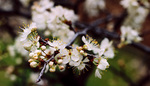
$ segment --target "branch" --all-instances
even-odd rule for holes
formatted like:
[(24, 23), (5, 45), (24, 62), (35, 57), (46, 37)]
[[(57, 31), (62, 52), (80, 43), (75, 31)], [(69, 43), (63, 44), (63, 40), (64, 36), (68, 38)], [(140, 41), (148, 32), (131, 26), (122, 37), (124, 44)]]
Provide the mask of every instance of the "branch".
[(150, 54), (150, 47), (144, 45), (139, 43), (134, 43), (134, 41), (131, 45), (136, 48), (140, 49), (140, 50), (145, 52), (149, 54)]
[(0, 8), (0, 15), (5, 16), (11, 16), (15, 15), (24, 17), (30, 19), (31, 19), (31, 14), (29, 13), (23, 13), (19, 11), (9, 11), (1, 10)]
[(45, 69), (46, 69), (46, 65), (54, 58), (54, 55), (51, 55), (53, 56), (46, 61), (45, 62), (43, 67), (41, 71), (37, 80), (36, 79), (36, 83), (38, 83), (40, 81)]
[(83, 25), (85, 24), (81, 24), (78, 22), (73, 23), (76, 24), (74, 25), (80, 28), (81, 28), (85, 29), (81, 31), (76, 33), (72, 39), (66, 46), (67, 49), (71, 49), (72, 47), (71, 46), (74, 42), (78, 36), (82, 35), (86, 35), (88, 31), (92, 29), (100, 24), (106, 22), (104, 21), (109, 21), (114, 17), (112, 15), (108, 15), (106, 18), (98, 19), (90, 24), (89, 26)]
[[(114, 32), (110, 32), (104, 29), (98, 27), (94, 27), (92, 30), (94, 35), (99, 38), (102, 37), (106, 37), (111, 39), (120, 40), (120, 35)], [(145, 53), (150, 53), (150, 48), (149, 47), (139, 43), (134, 43), (134, 41), (131, 45), (136, 48), (141, 50), (142, 51), (147, 52)], [(87, 28), (90, 27), (86, 25), (81, 23), (76, 23), (75, 26), (81, 28)]]

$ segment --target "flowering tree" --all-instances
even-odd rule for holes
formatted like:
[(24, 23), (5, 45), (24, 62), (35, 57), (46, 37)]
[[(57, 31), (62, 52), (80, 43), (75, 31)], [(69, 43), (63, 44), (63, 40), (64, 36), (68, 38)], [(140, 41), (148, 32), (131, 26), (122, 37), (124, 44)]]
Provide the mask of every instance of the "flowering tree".
[[(30, 66), (34, 70), (39, 71), (38, 77), (34, 78), (36, 83), (39, 84), (44, 81), (44, 79), (41, 81), (43, 74), (53, 73), (58, 71), (61, 72), (69, 70), (80, 75), (83, 78), (82, 81), (85, 81), (87, 76), (81, 74), (84, 73), (91, 73), (87, 70), (93, 71), (92, 70), (96, 71), (95, 72), (95, 77), (102, 78), (102, 74), (104, 74), (106, 69), (110, 70), (121, 77), (132, 86), (143, 85), (143, 80), (148, 77), (149, 79), (149, 74), (144, 78), (136, 84), (123, 72), (118, 70), (109, 63), (108, 64), (108, 60), (115, 58), (117, 51), (127, 45), (131, 45), (149, 54), (150, 52), (150, 48), (142, 44), (138, 43), (143, 40), (141, 31), (143, 23), (145, 22), (146, 18), (149, 14), (150, 5), (148, 0), (124, 0), (118, 1), (119, 6), (121, 6), (121, 13), (117, 14), (117, 15), (110, 11), (106, 4), (111, 4), (111, 1), (103, 0), (42, 0), (32, 1), (28, 0), (15, 0), (14, 2), (8, 1), (2, 1), (2, 5), (7, 4), (7, 9), (5, 6), (1, 6), (2, 10), (0, 12), (4, 14), (12, 14), (16, 15), (23, 16), (29, 19), (30, 23), (19, 27), (22, 30), (16, 39), (14, 45), (8, 46), (8, 50), (11, 56), (15, 58), (15, 52), (21, 55), (19, 56), (26, 57), (25, 60)], [(30, 13), (22, 12), (15, 4), (18, 4), (23, 10), (31, 8)], [(86, 85), (83, 83), (79, 83), (71, 81), (75, 85)], [(72, 72), (69, 76), (73, 77)], [(12, 5), (7, 3), (15, 3)], [(18, 60), (16, 59), (16, 63), (20, 61)], [(65, 83), (65, 85), (71, 85), (66, 83)], [(94, 70), (95, 66), (97, 68)], [(14, 9), (11, 8), (14, 6)], [(119, 63), (122, 64), (123, 62)]]

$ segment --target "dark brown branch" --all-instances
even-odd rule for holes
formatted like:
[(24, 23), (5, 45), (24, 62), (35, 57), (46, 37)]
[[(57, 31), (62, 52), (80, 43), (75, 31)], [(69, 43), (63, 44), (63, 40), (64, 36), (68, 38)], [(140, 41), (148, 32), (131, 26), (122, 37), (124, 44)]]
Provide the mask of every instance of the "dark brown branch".
[(82, 35), (86, 35), (86, 31), (87, 32), (89, 28), (84, 29), (83, 31), (79, 32), (76, 33), (72, 39), (66, 46), (67, 49), (71, 49), (72, 47), (71, 46), (74, 42), (78, 36)]
[(118, 30), (124, 21), (127, 16), (128, 15), (127, 10), (124, 10), (123, 14), (122, 12), (120, 16), (116, 17), (115, 21), (116, 20), (114, 27), (114, 31), (118, 31)]
[(9, 11), (1, 10), (0, 8), (0, 15), (5, 16), (15, 16), (13, 15), (21, 16), (26, 18), (31, 19), (31, 14), (27, 13), (23, 13), (19, 11)]
[[(98, 28), (100, 27), (96, 27), (92, 29), (94, 35), (98, 37), (107, 37), (111, 39), (120, 40), (120, 38), (119, 34), (118, 34), (114, 32), (110, 32), (104, 29)], [(139, 49), (147, 53), (150, 53), (150, 48), (149, 47), (139, 43), (134, 43), (134, 41), (131, 45), (134, 47)], [(76, 25), (75, 23), (76, 27), (82, 28), (86, 28), (90, 27), (81, 23), (76, 23)]]
[(144, 45), (139, 43), (134, 43), (134, 41), (131, 45), (136, 48), (140, 49), (140, 50), (145, 52), (149, 54), (150, 54), (150, 47)]

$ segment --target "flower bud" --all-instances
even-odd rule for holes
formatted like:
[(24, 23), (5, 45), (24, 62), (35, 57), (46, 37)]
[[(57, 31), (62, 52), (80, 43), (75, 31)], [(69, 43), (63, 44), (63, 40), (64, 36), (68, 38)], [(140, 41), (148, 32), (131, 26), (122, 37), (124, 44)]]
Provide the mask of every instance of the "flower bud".
[(41, 59), (45, 59), (45, 57), (44, 56), (40, 56)]
[(37, 60), (38, 59), (38, 55), (36, 54), (35, 54), (32, 56), (34, 57), (32, 58)]
[(87, 50), (88, 49), (87, 45), (84, 45), (83, 48)]
[(42, 51), (46, 50), (46, 46), (41, 46), (41, 50), (44, 50)]
[(85, 56), (87, 56), (87, 53), (82, 54)]
[(50, 67), (52, 67), (54, 63), (55, 62), (50, 61), (49, 64)]
[(64, 66), (60, 65), (59, 68), (61, 70), (65, 69), (64, 68)]
[(48, 49), (47, 48), (44, 52), (48, 55), (51, 55), (51, 51)]
[(83, 47), (77, 47), (76, 49), (80, 51), (81, 49), (82, 51)]
[(29, 59), (28, 62), (30, 63), (34, 61), (34, 59)]
[(55, 67), (53, 67), (48, 70), (51, 72), (55, 72), (56, 68), (55, 70)]
[(33, 61), (33, 62), (30, 63), (30, 65), (33, 69), (34, 68), (38, 66), (38, 63)]
[(58, 64), (62, 64), (63, 60), (61, 59), (59, 59), (58, 62)]
[(80, 50), (80, 54), (84, 55), (84, 51), (82, 50)]
[(35, 52), (38, 56), (42, 54), (42, 51), (40, 50), (36, 50)]
[(31, 52), (29, 55), (29, 56), (31, 59), (34, 55), (35, 54)]
[(50, 31), (46, 30), (44, 33), (45, 36), (48, 36), (52, 33)]

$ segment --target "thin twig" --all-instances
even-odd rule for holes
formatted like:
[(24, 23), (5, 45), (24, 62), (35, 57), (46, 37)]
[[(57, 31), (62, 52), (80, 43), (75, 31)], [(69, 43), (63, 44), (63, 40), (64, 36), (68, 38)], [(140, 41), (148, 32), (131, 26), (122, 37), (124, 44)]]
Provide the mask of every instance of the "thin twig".
[(86, 31), (87, 32), (89, 28), (85, 28), (83, 31), (79, 32), (76, 33), (72, 39), (66, 46), (67, 49), (71, 49), (71, 46), (74, 42), (78, 36), (82, 35), (86, 35)]
[(38, 83), (40, 81), (45, 69), (46, 69), (46, 65), (54, 58), (54, 55), (51, 55), (53, 56), (46, 61), (45, 62), (43, 67), (41, 71), (37, 80), (36, 79), (36, 83)]

